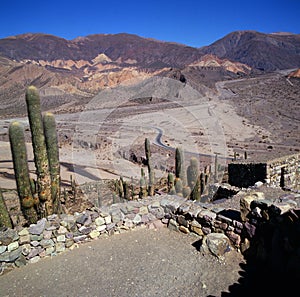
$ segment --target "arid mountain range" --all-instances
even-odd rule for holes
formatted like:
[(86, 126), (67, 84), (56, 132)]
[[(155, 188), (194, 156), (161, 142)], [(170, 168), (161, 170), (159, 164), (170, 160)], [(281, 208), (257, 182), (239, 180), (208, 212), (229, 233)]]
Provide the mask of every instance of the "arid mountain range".
[(156, 75), (170, 77), (190, 84), (201, 92), (205, 92), (205, 88), (212, 88), (216, 81), (255, 75), (281, 69), (295, 69), (300, 68), (300, 35), (285, 33), (267, 34), (251, 31), (237, 31), (230, 34), (208, 46), (197, 48), (175, 43), (159, 41), (128, 34), (98, 34), (69, 40), (46, 34), (26, 34), (0, 39), (0, 88), (1, 116), (17, 113), (23, 114), (24, 108), (24, 102), (23, 97), (25, 88), (30, 84), (37, 86), (41, 91), (44, 109), (54, 109), (57, 104), (66, 106), (66, 108), (93, 96), (103, 88), (115, 86), (122, 83), (132, 83), (138, 80)]

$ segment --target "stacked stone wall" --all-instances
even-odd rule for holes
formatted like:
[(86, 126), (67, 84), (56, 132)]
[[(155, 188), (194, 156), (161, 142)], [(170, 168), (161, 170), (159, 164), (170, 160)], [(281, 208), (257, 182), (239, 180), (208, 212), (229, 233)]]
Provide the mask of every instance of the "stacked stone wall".
[(299, 160), (300, 158), (299, 154), (295, 154), (282, 157), (264, 162), (244, 160), (245, 162), (239, 163), (235, 162), (228, 164), (228, 180), (229, 184), (237, 187), (246, 188), (252, 186), (259, 181), (264, 182), (269, 185), (273, 187), (279, 187), (290, 190), (296, 191), (300, 190), (300, 164)]
[[(95, 208), (71, 215), (51, 215), (28, 227), (20, 227), (13, 229), (8, 229), (0, 231), (0, 265), (1, 269), (24, 266), (29, 263), (34, 263), (47, 256), (54, 256), (67, 250), (71, 250), (86, 242), (141, 227), (154, 228), (166, 227), (186, 234), (193, 233), (203, 244), (210, 235), (222, 235), (227, 237), (229, 245), (222, 252), (218, 247), (218, 243), (213, 245), (217, 247), (216, 251), (209, 250), (218, 257), (229, 249), (236, 249), (246, 254), (251, 252), (254, 258), (264, 260), (272, 265), (277, 262), (272, 260), (273, 250), (279, 250), (285, 269), (290, 268), (295, 261), (300, 261), (300, 227), (300, 195), (292, 194), (273, 201), (264, 199), (263, 193), (245, 194), (240, 194), (241, 211), (224, 208), (212, 203), (202, 203), (184, 199), (178, 196), (167, 195), (150, 197), (139, 201), (130, 201), (100, 208)], [(291, 267), (300, 273), (300, 267)], [(224, 241), (219, 245), (224, 247)], [(218, 241), (221, 238), (214, 236)]]
[(272, 160), (267, 163), (267, 183), (271, 185), (271, 186), (280, 187), (287, 189), (295, 190), (299, 190), (300, 178), (299, 180), (300, 169), (299, 154), (294, 154), (296, 155), (292, 155)]

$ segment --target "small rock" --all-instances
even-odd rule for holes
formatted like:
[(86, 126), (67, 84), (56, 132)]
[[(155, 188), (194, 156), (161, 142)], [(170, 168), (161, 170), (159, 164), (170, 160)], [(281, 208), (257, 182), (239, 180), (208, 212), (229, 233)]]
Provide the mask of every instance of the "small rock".
[(44, 230), (43, 234), (43, 238), (46, 239), (51, 239), (52, 235), (52, 231), (50, 230)]
[(148, 209), (147, 206), (142, 206), (141, 208), (140, 206), (139, 213), (140, 215), (144, 215), (148, 213)]
[(223, 257), (225, 253), (230, 251), (231, 250), (230, 245), (230, 241), (228, 237), (225, 234), (221, 233), (211, 233), (209, 234), (208, 234), (203, 242), (203, 245), (206, 245), (209, 251), (214, 255), (218, 257)]
[(31, 249), (29, 253), (26, 258), (29, 259), (33, 258), (38, 255), (43, 251), (43, 248), (39, 247)]
[(74, 240), (72, 239), (66, 239), (66, 240), (65, 244), (66, 248), (70, 248), (74, 243)]
[(46, 248), (54, 246), (54, 241), (51, 239), (43, 239), (42, 241), (41, 239), (40, 245), (44, 248)]
[(13, 262), (20, 257), (20, 256), (22, 252), (22, 250), (19, 246), (19, 248), (10, 252), (5, 252), (0, 255), (0, 262), (5, 262), (9, 263)]
[(26, 265), (27, 263), (27, 261), (24, 255), (22, 253), (19, 258), (17, 260), (16, 259), (14, 263), (17, 267), (21, 267)]
[(31, 246), (36, 247), (40, 245), (40, 242), (35, 240), (30, 242)]
[(47, 256), (52, 255), (55, 251), (55, 247), (53, 246), (49, 246), (51, 247), (47, 247), (45, 250), (45, 255)]
[(38, 255), (36, 256), (35, 256), (31, 258), (30, 258), (28, 262), (31, 264), (37, 263), (40, 259), (40, 256)]
[(29, 244), (25, 244), (21, 247), (22, 251), (22, 253), (25, 257), (26, 256), (30, 253), (31, 249), (31, 245)]
[(137, 213), (133, 219), (133, 223), (136, 224), (137, 224), (141, 223), (141, 219), (142, 220), (140, 215), (138, 214)]
[(127, 228), (133, 228), (134, 224), (133, 224), (132, 220), (131, 220), (127, 218), (125, 218), (124, 222), (124, 226)]
[(30, 235), (28, 234), (26, 235), (20, 236), (19, 240), (19, 244), (21, 245), (30, 243), (31, 239)]
[(179, 224), (185, 226), (183, 227), (188, 227), (188, 222), (183, 215), (179, 215), (181, 216), (178, 216), (177, 220)]
[(33, 241), (40, 241), (43, 237), (42, 233), (41, 235), (30, 235), (30, 240)]
[(0, 232), (0, 244), (2, 245), (6, 245), (6, 246), (15, 241), (19, 239), (19, 236), (16, 230), (10, 229), (5, 230), (7, 231)]
[(161, 207), (157, 207), (153, 208), (151, 207), (149, 211), (152, 214), (158, 219), (161, 219), (165, 217), (165, 213), (163, 208)]
[(18, 235), (21, 236), (29, 235), (29, 232), (27, 228), (23, 228), (22, 230), (18, 232)]
[(60, 226), (58, 230), (56, 232), (57, 236), (66, 234), (67, 232), (68, 234), (68, 229), (66, 227), (62, 226)]
[(64, 234), (62, 235), (57, 236), (57, 242), (65, 242), (66, 238)]
[(102, 226), (97, 226), (96, 229), (98, 232), (102, 232), (106, 230), (106, 225), (100, 225)]
[(96, 226), (101, 226), (105, 224), (105, 222), (104, 218), (100, 217), (99, 217), (95, 219), (95, 222)]
[(170, 219), (168, 223), (168, 227), (170, 230), (177, 231), (179, 230), (179, 226), (177, 222), (175, 220), (171, 219)]
[(155, 229), (158, 229), (164, 227), (164, 225), (161, 220), (155, 220), (157, 221), (153, 221), (153, 225)]
[(64, 252), (65, 250), (65, 244), (61, 242), (59, 242), (55, 244), (55, 251), (58, 253)]
[(107, 224), (109, 224), (113, 221), (111, 221), (111, 216), (109, 215), (105, 217), (104, 216), (105, 224), (109, 225)]
[(107, 232), (108, 231), (112, 230), (115, 226), (115, 224), (113, 223), (108, 224), (106, 227)]
[(0, 248), (0, 254), (4, 253), (7, 249), (7, 246), (1, 245)]
[(89, 235), (91, 239), (93, 239), (97, 238), (100, 234), (100, 232), (96, 230), (94, 230), (90, 232)]
[(90, 227), (82, 226), (79, 228), (79, 232), (85, 235), (89, 234), (92, 230), (92, 228)]
[(150, 221), (148, 215), (142, 215), (141, 218), (141, 223), (144, 224), (148, 223)]
[(29, 233), (33, 235), (38, 235), (42, 234), (43, 230), (44, 232), (45, 226), (47, 221), (46, 218), (44, 218), (40, 219), (36, 224), (31, 224), (29, 228)]
[(76, 223), (83, 225), (85, 222), (86, 221), (87, 221), (89, 217), (87, 214), (83, 214), (76, 219)]
[(73, 239), (75, 243), (81, 242), (85, 240), (87, 237), (87, 235), (78, 235), (80, 236), (75, 236)]
[(9, 252), (10, 252), (17, 249), (18, 247), (19, 249), (19, 243), (16, 241), (17, 242), (13, 242), (7, 246), (8, 253)]
[(186, 234), (188, 234), (190, 232), (188, 228), (182, 225), (180, 225), (179, 228), (180, 231)]

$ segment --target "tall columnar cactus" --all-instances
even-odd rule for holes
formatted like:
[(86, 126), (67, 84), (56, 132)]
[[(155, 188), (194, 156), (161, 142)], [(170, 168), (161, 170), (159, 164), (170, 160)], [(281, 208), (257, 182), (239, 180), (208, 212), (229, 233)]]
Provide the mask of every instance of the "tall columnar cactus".
[(187, 181), (188, 185), (192, 190), (195, 185), (199, 174), (198, 162), (197, 158), (193, 157), (190, 160), (190, 164), (187, 169)]
[(55, 118), (53, 114), (48, 112), (43, 115), (43, 125), (46, 144), (50, 175), (51, 179), (51, 193), (53, 204), (53, 213), (61, 213), (60, 206), (60, 183), (61, 179), (60, 174), (59, 149), (58, 144), (58, 139), (57, 135)]
[(144, 177), (142, 176), (140, 179), (139, 185), (140, 187), (139, 194), (139, 198), (143, 198), (147, 196), (148, 192), (147, 194), (146, 182)]
[(37, 213), (35, 207), (38, 202), (33, 196), (31, 189), (31, 185), (28, 166), (27, 159), (27, 152), (25, 142), (24, 131), (22, 125), (18, 122), (15, 121), (10, 124), (9, 129), (9, 136), (12, 155), (13, 163), (18, 194), (20, 201), (22, 211), (25, 218), (29, 223), (36, 223), (38, 219)]
[(2, 227), (13, 228), (11, 219), (5, 202), (2, 194), (2, 190), (0, 187), (0, 228)]
[(130, 187), (128, 182), (127, 181), (123, 181), (124, 197), (125, 198), (123, 199), (130, 200), (131, 196), (130, 195)]
[(182, 196), (183, 196), (182, 191), (183, 193), (183, 184), (180, 178), (176, 178), (175, 181), (175, 188), (177, 195)]
[(26, 99), (27, 109), (31, 132), (32, 137), (32, 141), (34, 156), (37, 178), (38, 195), (40, 200), (41, 205), (40, 212), (40, 216), (43, 217), (48, 215), (53, 214), (53, 205), (51, 193), (51, 179), (49, 171), (49, 165), (46, 146), (43, 126), (41, 110), (40, 101), (40, 97), (37, 89), (33, 86), (28, 86), (26, 93)]
[(148, 171), (149, 179), (148, 192), (149, 196), (153, 196), (154, 194), (154, 172), (152, 166), (151, 154), (150, 147), (150, 142), (148, 138), (145, 138), (145, 151), (147, 162)]
[(196, 201), (200, 200), (201, 196), (200, 182), (200, 178), (197, 178), (196, 183), (191, 192), (190, 198), (192, 199), (190, 200), (198, 200)]
[(168, 192), (172, 191), (171, 190), (174, 186), (174, 176), (171, 172), (169, 173), (168, 174), (167, 180)]
[(218, 156), (216, 153), (215, 157), (214, 172), (214, 176), (215, 182), (218, 182)]
[(184, 161), (183, 152), (181, 147), (177, 147), (175, 151), (175, 172), (176, 178), (180, 178), (182, 182), (182, 183), (184, 187), (186, 183), (186, 179), (184, 165)]
[(121, 201), (124, 197), (124, 185), (123, 187), (124, 182), (123, 178), (121, 175), (117, 183), (117, 188), (119, 196), (121, 199)]
[(191, 191), (190, 187), (189, 186), (185, 186), (184, 188), (183, 186), (182, 193), (183, 197), (186, 198), (190, 197)]
[(202, 195), (204, 193), (206, 185), (206, 175), (202, 172), (200, 175), (200, 195)]

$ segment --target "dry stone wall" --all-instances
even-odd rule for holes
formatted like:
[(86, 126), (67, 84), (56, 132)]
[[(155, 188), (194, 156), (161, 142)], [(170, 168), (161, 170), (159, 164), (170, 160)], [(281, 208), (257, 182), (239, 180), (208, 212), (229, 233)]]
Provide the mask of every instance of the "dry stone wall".
[(259, 181), (264, 182), (269, 185), (275, 187), (279, 187), (290, 190), (296, 191), (300, 191), (300, 158), (299, 154), (294, 154), (267, 161), (244, 160), (243, 162), (238, 161), (228, 164), (228, 176), (229, 184), (234, 186), (246, 188), (252, 186)]
[(287, 156), (272, 160), (267, 163), (267, 178), (266, 182), (270, 185), (280, 187), (287, 189), (291, 189), (300, 190), (300, 164), (299, 160), (300, 158), (298, 154)]
[[(0, 265), (1, 271), (11, 268), (18, 267), (31, 263), (35, 263), (45, 257), (57, 255), (67, 250), (71, 250), (86, 242), (118, 233), (127, 232), (132, 229), (142, 226), (153, 228), (168, 227), (169, 229), (185, 233), (193, 233), (202, 243), (202, 251), (207, 251), (221, 258), (229, 249), (237, 249), (245, 253), (251, 250), (255, 257), (264, 257), (270, 252), (266, 249), (261, 256), (262, 250), (270, 244), (260, 246), (259, 243), (270, 239), (270, 234), (265, 238), (263, 226), (272, 225), (273, 234), (277, 234), (277, 241), (272, 239), (271, 243), (281, 245), (281, 241), (287, 239), (284, 233), (291, 224), (299, 227), (293, 228), (289, 244), (292, 248), (293, 258), (300, 251), (299, 240), (295, 242), (295, 238), (300, 238), (300, 230), (299, 226), (300, 218), (300, 195), (291, 194), (276, 201), (272, 201), (265, 199), (262, 193), (246, 194), (240, 192), (241, 211), (222, 207), (213, 203), (202, 203), (185, 199), (179, 196), (165, 195), (149, 197), (138, 201), (130, 201), (109, 206), (87, 210), (81, 213), (56, 215), (52, 215), (42, 219), (28, 227), (20, 227), (0, 231)], [(281, 233), (275, 231), (278, 226)], [(290, 265), (291, 259), (285, 264)], [(284, 254), (288, 252), (284, 250)]]

